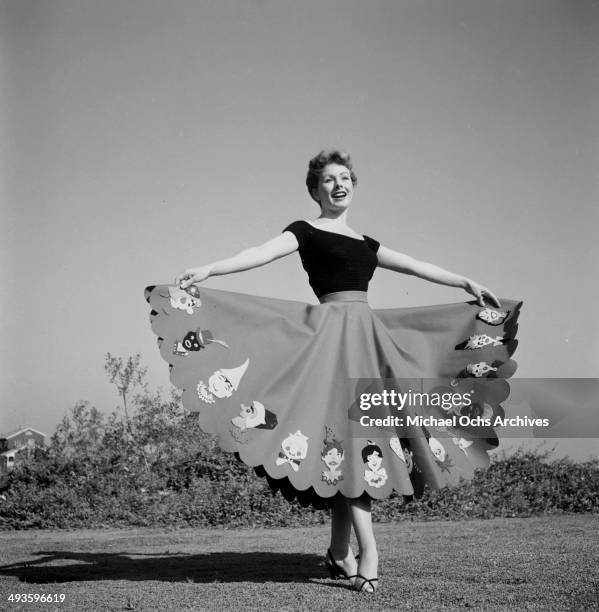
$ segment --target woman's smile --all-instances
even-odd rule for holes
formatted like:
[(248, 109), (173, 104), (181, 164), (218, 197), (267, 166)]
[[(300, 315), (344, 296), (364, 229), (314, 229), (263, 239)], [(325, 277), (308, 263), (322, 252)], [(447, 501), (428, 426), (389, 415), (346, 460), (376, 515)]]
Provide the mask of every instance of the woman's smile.
[(330, 163), (323, 168), (319, 181), (316, 196), (321, 206), (331, 206), (336, 207), (340, 205), (347, 206), (350, 204), (353, 194), (353, 184), (350, 171), (347, 167), (340, 164)]

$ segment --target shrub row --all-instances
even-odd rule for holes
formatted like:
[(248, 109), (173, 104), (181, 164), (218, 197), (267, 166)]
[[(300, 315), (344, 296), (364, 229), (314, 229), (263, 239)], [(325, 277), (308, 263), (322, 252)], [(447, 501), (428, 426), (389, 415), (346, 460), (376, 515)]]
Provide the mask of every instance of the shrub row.
[[(133, 526), (218, 526), (222, 527), (295, 526), (321, 523), (327, 520), (327, 512), (302, 507), (273, 494), (265, 482), (232, 456), (219, 450), (210, 438), (204, 435), (201, 440), (178, 445), (179, 451), (168, 454), (157, 445), (145, 451), (79, 452), (67, 456), (50, 452), (25, 462), (13, 470), (0, 498), (0, 529), (59, 528)], [(548, 453), (535, 450), (493, 459), (489, 470), (477, 472), (472, 480), (456, 487), (433, 491), (427, 488), (422, 498), (406, 504), (403, 496), (396, 495), (373, 505), (373, 516), (377, 521), (459, 519), (505, 517), (526, 517), (540, 514), (574, 512), (596, 512), (599, 507), (599, 460), (574, 463), (567, 459), (549, 460)], [(181, 448), (193, 449), (193, 454), (182, 452)]]

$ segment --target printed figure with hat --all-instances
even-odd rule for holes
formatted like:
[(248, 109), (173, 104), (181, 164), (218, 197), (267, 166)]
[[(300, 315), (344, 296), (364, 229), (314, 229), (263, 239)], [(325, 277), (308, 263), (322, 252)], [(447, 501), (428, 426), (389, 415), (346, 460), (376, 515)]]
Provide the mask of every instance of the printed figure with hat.
[(249, 357), (245, 362), (238, 366), (233, 368), (222, 368), (214, 372), (209, 378), (207, 384), (200, 380), (197, 386), (197, 396), (204, 402), (210, 404), (214, 403), (216, 399), (229, 398), (238, 388), (242, 378), (246, 371), (249, 365)]

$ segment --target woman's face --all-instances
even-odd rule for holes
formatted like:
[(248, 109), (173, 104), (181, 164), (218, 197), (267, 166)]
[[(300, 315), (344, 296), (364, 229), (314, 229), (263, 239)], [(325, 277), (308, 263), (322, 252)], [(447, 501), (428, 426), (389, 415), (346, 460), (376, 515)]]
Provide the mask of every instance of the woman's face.
[(322, 208), (338, 210), (347, 208), (352, 200), (353, 194), (353, 185), (350, 170), (345, 166), (334, 163), (330, 163), (323, 168), (315, 195)]

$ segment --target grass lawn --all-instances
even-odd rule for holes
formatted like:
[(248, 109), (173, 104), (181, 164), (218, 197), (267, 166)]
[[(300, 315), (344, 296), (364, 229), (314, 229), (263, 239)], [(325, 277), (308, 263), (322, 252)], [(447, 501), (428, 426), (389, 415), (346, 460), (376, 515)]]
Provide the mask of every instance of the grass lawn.
[[(327, 549), (328, 531), (326, 527), (241, 530), (201, 529), (148, 529), (0, 532), (0, 610), (230, 610), (251, 609), (276, 610), (501, 610), (599, 610), (599, 516), (587, 514), (452, 522), (400, 522), (375, 525), (380, 553), (380, 588), (374, 596), (351, 591), (346, 581), (331, 581), (322, 565), (322, 555)], [(10, 603), (9, 593), (66, 594), (64, 603)]]

